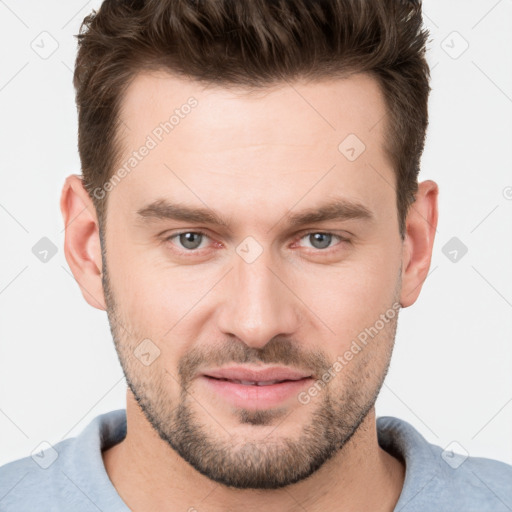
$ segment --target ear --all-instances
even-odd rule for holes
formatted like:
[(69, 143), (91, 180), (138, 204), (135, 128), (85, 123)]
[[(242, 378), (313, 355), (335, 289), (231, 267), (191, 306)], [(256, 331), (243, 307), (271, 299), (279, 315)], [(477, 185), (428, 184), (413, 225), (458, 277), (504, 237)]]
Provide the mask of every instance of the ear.
[(95, 209), (92, 201), (83, 185), (82, 180), (79, 175), (71, 175), (66, 179), (61, 196), (60, 205), (65, 227), (64, 253), (69, 266), (81, 290), (83, 296), (90, 305), (101, 310), (106, 310), (102, 282), (102, 265), (98, 223)]
[(411, 204), (406, 220), (406, 235), (403, 243), (402, 262), (402, 287), (400, 301), (403, 308), (410, 306), (417, 300), (424, 282), (427, 276), (431, 261), (432, 252), (438, 218), (438, 185), (433, 181), (427, 180), (418, 184), (418, 190), (415, 196), (415, 202)]

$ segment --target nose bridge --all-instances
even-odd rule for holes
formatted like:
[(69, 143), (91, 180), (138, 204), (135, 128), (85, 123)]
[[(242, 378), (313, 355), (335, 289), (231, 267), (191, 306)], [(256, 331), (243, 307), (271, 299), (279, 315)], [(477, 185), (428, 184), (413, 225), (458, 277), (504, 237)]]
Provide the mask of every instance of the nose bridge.
[(276, 262), (269, 248), (258, 247), (250, 239), (245, 246), (243, 241), (236, 250), (233, 260), (234, 268), (228, 277), (227, 292), (220, 319), (220, 328), (226, 333), (233, 334), (249, 346), (260, 348), (277, 335), (291, 334), (296, 328), (298, 320), (295, 301), (293, 295), (282, 282), (286, 282), (285, 276), (280, 276), (279, 266)]

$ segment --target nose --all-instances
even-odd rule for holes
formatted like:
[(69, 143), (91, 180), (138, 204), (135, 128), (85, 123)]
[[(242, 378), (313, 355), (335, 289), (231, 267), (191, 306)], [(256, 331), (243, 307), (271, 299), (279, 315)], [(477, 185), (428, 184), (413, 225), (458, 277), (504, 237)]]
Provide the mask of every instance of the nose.
[(261, 348), (273, 338), (278, 335), (291, 335), (296, 331), (300, 323), (301, 317), (299, 309), (300, 301), (289, 287), (283, 266), (273, 263), (270, 251), (266, 250), (254, 261), (249, 263), (235, 253), (233, 260), (234, 268), (226, 277), (224, 301), (218, 313), (218, 326), (223, 333), (236, 336), (248, 346), (255, 348)]

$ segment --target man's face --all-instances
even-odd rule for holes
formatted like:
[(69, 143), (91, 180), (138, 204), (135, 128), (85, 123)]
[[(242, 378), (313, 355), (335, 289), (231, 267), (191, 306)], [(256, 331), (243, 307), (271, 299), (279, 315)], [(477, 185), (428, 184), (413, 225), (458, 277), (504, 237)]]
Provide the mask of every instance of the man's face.
[[(252, 94), (207, 87), (161, 74), (137, 76), (123, 101), (122, 124), (123, 148), (119, 168), (137, 151), (137, 162), (109, 193), (103, 275), (107, 309), (118, 354), (131, 390), (149, 422), (164, 440), (197, 470), (216, 481), (239, 488), (277, 488), (306, 478), (342, 448), (372, 409), (388, 367), (395, 336), (400, 288), (402, 245), (399, 235), (393, 170), (384, 152), (385, 105), (377, 83), (362, 74), (344, 80), (279, 86)], [(315, 214), (334, 202), (353, 203), (335, 215), (298, 220), (305, 212)], [(212, 218), (173, 217), (168, 214), (187, 210), (204, 209)], [(178, 108), (173, 129), (161, 127)], [(164, 203), (181, 207), (163, 209)], [(225, 223), (213, 222), (216, 215)]]

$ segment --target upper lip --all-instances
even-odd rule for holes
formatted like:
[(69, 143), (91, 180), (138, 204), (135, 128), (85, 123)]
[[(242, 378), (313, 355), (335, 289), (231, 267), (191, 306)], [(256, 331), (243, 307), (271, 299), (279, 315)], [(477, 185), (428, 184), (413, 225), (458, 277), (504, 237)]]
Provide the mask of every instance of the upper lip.
[(254, 369), (238, 366), (236, 367), (229, 367), (210, 370), (203, 372), (203, 375), (220, 379), (237, 380), (254, 382), (280, 380), (297, 380), (311, 377), (311, 374), (308, 374), (301, 371), (283, 367), (272, 367), (261, 369)]

